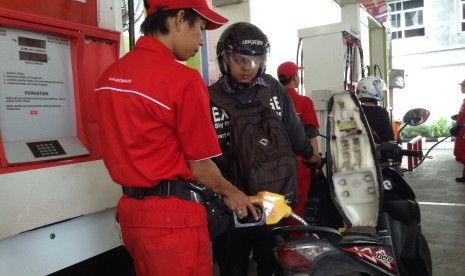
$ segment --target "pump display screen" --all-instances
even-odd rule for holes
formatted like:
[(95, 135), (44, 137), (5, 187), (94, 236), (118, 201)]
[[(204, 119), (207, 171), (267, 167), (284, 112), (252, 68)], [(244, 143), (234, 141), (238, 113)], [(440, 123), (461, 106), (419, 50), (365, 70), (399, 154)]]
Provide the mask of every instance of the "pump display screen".
[(0, 26), (0, 48), (3, 52), (0, 56), (0, 130), (5, 149), (11, 160), (20, 160), (24, 158), (17, 153), (22, 151), (18, 148), (18, 141), (26, 141), (33, 144), (33, 152), (35, 157), (59, 155), (65, 151), (54, 146), (57, 151), (49, 151), (57, 154), (50, 154), (46, 151), (40, 151), (42, 144), (37, 142), (54, 140), (58, 138), (77, 137), (76, 118), (70, 39), (54, 35), (26, 30), (10, 28)]
[(36, 39), (28, 37), (18, 36), (18, 44), (19, 46), (30, 47), (46, 49), (46, 40), (40, 39)]
[[(46, 40), (35, 39), (27, 37), (18, 36), (18, 45), (26, 48), (28, 47), (41, 49), (46, 49)], [(48, 60), (47, 55), (46, 53), (38, 53), (26, 51), (19, 51), (19, 56), (20, 60), (30, 61), (45, 62), (45, 64)]]

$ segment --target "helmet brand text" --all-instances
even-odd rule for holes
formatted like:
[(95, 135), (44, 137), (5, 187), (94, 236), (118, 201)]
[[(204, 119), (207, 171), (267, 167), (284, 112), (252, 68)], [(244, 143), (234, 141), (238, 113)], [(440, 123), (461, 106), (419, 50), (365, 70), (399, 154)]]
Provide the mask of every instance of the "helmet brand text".
[(260, 46), (264, 45), (264, 42), (260, 40), (242, 40), (242, 44), (245, 45), (256, 45)]

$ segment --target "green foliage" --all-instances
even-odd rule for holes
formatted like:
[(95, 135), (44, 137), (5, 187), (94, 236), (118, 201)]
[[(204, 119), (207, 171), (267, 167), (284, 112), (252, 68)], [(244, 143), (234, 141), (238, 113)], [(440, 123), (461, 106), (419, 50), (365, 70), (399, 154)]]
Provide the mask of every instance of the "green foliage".
[(405, 127), (401, 133), (402, 138), (413, 138), (419, 135), (423, 137), (432, 137), (431, 125), (430, 127), (430, 125), (422, 124), (423, 125), (415, 126), (409, 126)]
[(437, 120), (434, 123), (431, 127), (431, 132), (433, 136), (434, 137), (445, 137), (449, 135), (449, 130), (452, 126), (453, 122), (443, 117), (442, 117)]
[(443, 117), (441, 117), (432, 124), (424, 124), (417, 126), (409, 126), (405, 127), (401, 133), (402, 138), (413, 138), (419, 135), (429, 138), (434, 137), (445, 137), (449, 135), (449, 129), (454, 125), (454, 121)]

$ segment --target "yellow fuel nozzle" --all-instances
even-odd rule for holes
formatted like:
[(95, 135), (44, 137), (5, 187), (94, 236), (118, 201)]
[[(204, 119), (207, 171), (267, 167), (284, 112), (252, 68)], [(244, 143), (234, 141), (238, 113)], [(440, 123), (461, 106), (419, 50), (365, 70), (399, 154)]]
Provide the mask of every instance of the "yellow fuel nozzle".
[(284, 196), (274, 193), (266, 191), (259, 191), (256, 196), (249, 196), (250, 201), (255, 204), (259, 204), (263, 209), (265, 216), (265, 222), (267, 225), (274, 224), (278, 223), (283, 217), (289, 217), (292, 211), (291, 207), (287, 205)]

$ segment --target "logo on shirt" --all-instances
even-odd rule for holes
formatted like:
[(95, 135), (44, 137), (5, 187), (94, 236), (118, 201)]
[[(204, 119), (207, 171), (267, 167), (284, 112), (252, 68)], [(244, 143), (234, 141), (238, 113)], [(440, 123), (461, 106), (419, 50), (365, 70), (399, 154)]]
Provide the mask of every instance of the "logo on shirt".
[[(217, 134), (217, 138), (220, 140), (229, 138), (230, 134), (230, 117), (228, 113), (223, 109), (217, 106), (213, 105), (211, 107), (211, 113), (214, 126)], [(271, 109), (275, 111), (280, 118), (282, 115), (282, 109), (279, 100), (278, 96), (272, 96), (270, 99), (270, 105)], [(261, 145), (266, 146), (269, 141), (265, 140), (258, 141)]]
[(280, 103), (277, 96), (272, 96), (270, 99), (270, 105), (271, 109), (275, 111), (280, 118), (282, 115)]
[(131, 83), (132, 81), (132, 79), (123, 79), (119, 78), (109, 77), (109, 81), (111, 81), (121, 83)]

